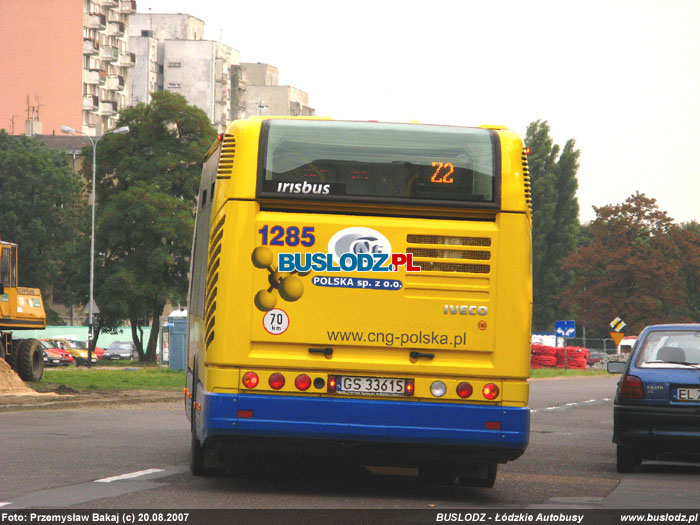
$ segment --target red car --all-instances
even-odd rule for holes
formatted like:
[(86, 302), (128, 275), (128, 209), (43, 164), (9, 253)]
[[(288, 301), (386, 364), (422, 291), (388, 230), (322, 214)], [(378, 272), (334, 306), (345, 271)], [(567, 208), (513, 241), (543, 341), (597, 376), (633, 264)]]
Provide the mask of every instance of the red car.
[(39, 340), (44, 350), (44, 362), (45, 366), (59, 366), (61, 365), (66, 366), (71, 364), (74, 360), (73, 356), (69, 352), (64, 349), (58, 348), (51, 340)]

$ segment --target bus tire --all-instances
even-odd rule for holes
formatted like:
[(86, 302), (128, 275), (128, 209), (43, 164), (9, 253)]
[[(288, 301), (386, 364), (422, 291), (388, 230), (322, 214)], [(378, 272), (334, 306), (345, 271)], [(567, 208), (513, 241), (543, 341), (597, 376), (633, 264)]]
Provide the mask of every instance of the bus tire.
[(31, 338), (29, 339), (23, 339), (17, 348), (17, 367), (20, 378), (26, 381), (40, 381), (43, 375), (43, 348), (40, 342), (36, 339)]
[(478, 474), (474, 476), (460, 474), (459, 479), (459, 484), (462, 486), (485, 488), (493, 488), (497, 476), (498, 464), (495, 460), (489, 460), (483, 468), (478, 469)]

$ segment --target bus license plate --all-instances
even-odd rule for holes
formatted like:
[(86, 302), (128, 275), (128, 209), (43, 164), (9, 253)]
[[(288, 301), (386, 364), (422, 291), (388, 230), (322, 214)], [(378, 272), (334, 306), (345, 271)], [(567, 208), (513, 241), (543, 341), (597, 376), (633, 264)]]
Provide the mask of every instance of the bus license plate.
[(676, 388), (676, 401), (700, 401), (700, 388)]
[(406, 379), (394, 378), (362, 377), (354, 376), (343, 376), (338, 378), (336, 392), (343, 394), (361, 394), (384, 395), (404, 395), (406, 392)]

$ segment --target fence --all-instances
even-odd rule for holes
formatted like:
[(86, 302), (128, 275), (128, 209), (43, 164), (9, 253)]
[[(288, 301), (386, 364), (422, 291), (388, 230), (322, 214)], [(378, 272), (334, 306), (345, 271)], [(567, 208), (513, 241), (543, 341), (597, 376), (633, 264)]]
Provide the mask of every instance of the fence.
[(576, 338), (565, 338), (567, 339), (560, 338), (560, 343), (561, 345), (563, 340), (563, 346), (570, 346), (583, 347), (592, 350), (602, 351), (611, 354), (617, 352), (617, 346), (611, 338), (582, 338), (578, 337)]

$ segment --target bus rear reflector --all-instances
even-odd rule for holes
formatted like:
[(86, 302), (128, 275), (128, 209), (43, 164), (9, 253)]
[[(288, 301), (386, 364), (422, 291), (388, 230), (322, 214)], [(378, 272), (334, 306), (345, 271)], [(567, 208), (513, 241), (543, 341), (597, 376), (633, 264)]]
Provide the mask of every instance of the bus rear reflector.
[(457, 395), (461, 398), (467, 398), (471, 396), (473, 392), (473, 386), (468, 382), (462, 382), (457, 385), (456, 391)]
[(308, 375), (304, 374), (299, 374), (295, 379), (295, 385), (297, 389), (304, 391), (308, 389), (311, 385), (311, 379)]
[(284, 386), (285, 382), (284, 376), (280, 373), (273, 373), (269, 378), (269, 383), (270, 387), (276, 390), (280, 389)]
[(485, 428), (491, 430), (500, 430), (501, 426), (501, 423), (497, 421), (487, 421), (485, 424)]
[(237, 415), (238, 413), (238, 418), (253, 418), (253, 411), (251, 410), (238, 410)]
[(337, 384), (336, 382), (336, 378), (333, 374), (328, 376), (327, 387), (327, 391), (331, 393), (335, 393)]

